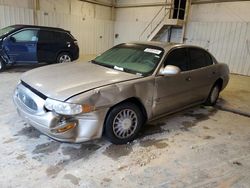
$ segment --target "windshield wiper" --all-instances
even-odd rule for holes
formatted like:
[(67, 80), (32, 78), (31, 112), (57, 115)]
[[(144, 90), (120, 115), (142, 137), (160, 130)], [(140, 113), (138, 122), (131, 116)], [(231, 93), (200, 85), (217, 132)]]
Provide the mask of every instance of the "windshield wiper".
[(113, 65), (110, 65), (103, 63), (98, 62), (94, 60), (91, 60), (92, 63), (95, 64), (109, 68), (112, 68), (113, 70)]
[(117, 66), (107, 64), (98, 62), (94, 60), (91, 60), (92, 63), (95, 64), (109, 68), (120, 71), (133, 74), (137, 74), (138, 76), (138, 74), (143, 75), (143, 73), (139, 73), (133, 70)]

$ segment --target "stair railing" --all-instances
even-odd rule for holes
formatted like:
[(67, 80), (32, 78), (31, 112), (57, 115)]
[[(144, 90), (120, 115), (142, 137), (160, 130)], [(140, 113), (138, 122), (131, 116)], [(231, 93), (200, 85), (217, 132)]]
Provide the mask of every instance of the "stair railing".
[(145, 36), (146, 34), (146, 39), (148, 39), (151, 35), (164, 20), (168, 14), (170, 9), (172, 8), (168, 8), (167, 5), (171, 5), (166, 3), (165, 5), (160, 8), (162, 9), (160, 9), (149, 23), (141, 33), (139, 36), (139, 40), (142, 40)]

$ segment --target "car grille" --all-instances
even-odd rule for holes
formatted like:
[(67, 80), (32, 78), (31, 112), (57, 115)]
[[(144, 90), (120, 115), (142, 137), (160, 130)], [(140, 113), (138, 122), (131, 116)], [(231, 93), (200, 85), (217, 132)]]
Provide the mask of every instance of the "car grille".
[(38, 107), (36, 103), (31, 97), (21, 90), (19, 90), (17, 94), (17, 96), (19, 99), (25, 106), (34, 111), (37, 111), (38, 109)]

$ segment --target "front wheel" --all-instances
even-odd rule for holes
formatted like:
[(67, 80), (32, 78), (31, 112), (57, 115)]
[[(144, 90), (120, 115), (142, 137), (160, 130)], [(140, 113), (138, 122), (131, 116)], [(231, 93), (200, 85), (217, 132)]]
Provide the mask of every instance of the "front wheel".
[(72, 60), (71, 59), (71, 55), (70, 57), (69, 53), (63, 52), (64, 53), (60, 53), (57, 58), (57, 63), (62, 63), (71, 62)]
[(215, 105), (218, 99), (220, 91), (220, 86), (218, 83), (214, 85), (211, 90), (207, 99), (205, 103), (205, 105), (211, 106)]
[(104, 134), (107, 138), (108, 140), (114, 144), (125, 144), (134, 140), (136, 137), (144, 121), (143, 119), (143, 115), (141, 111), (138, 107), (138, 106), (132, 103), (128, 102), (126, 102), (114, 107), (109, 113), (106, 120), (104, 130)]

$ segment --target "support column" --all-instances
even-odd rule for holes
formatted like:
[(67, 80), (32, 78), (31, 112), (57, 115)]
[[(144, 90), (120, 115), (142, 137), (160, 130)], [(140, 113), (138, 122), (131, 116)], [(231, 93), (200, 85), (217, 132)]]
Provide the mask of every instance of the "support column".
[(33, 0), (33, 13), (34, 23), (32, 24), (37, 25), (38, 25), (38, 20), (37, 11), (40, 10), (40, 1), (38, 0)]

